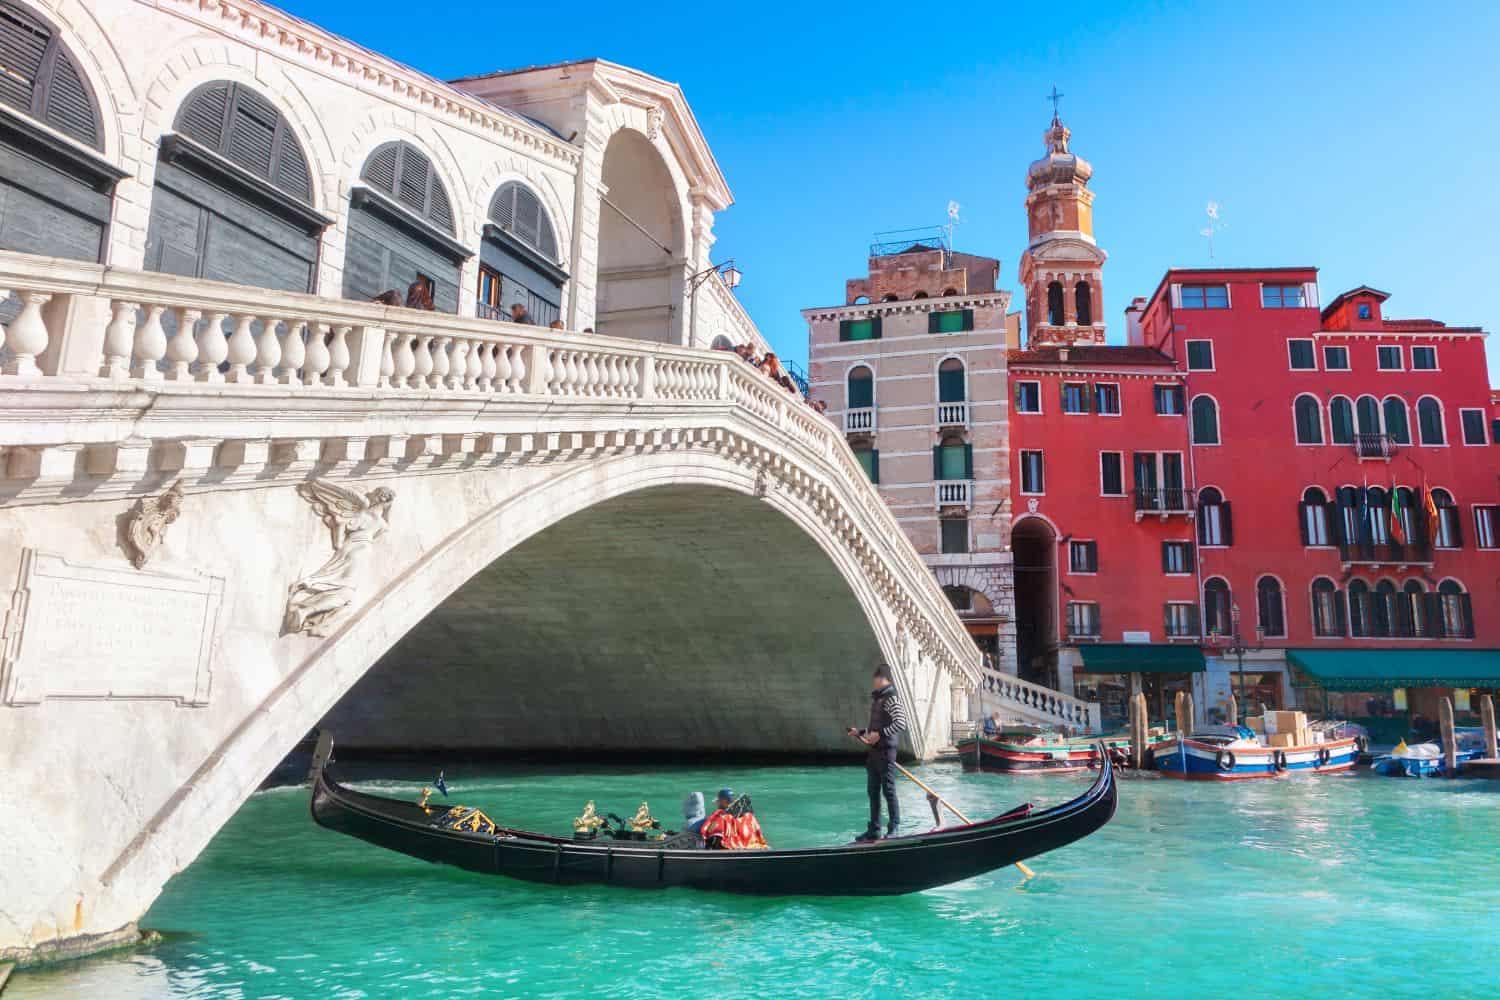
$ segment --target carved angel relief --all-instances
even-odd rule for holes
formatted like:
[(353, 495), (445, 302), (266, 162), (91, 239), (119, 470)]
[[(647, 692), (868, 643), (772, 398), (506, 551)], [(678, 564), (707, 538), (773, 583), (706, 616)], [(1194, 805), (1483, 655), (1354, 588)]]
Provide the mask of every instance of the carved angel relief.
[(124, 540), (130, 562), (138, 570), (143, 568), (163, 540), (167, 526), (173, 523), (179, 516), (183, 499), (183, 483), (179, 480), (159, 498), (138, 500), (135, 508), (130, 514), (124, 530)]
[(290, 586), (282, 634), (306, 633), (316, 637), (326, 636), (330, 626), (354, 604), (360, 587), (369, 576), (376, 540), (389, 528), (389, 511), (395, 494), (383, 486), (364, 495), (323, 481), (316, 480), (297, 485), (297, 494), (310, 503), (330, 531), (334, 553), (322, 567)]

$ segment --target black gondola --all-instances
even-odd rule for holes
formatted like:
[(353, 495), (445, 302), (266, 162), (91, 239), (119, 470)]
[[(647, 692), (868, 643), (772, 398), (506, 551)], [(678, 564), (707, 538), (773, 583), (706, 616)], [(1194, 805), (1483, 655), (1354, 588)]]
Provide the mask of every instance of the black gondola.
[(598, 883), (643, 888), (677, 886), (760, 895), (886, 895), (920, 891), (1002, 868), (1079, 840), (1103, 826), (1114, 814), (1118, 793), (1108, 756), (1087, 792), (1066, 803), (1034, 812), (1028, 805), (982, 822), (864, 844), (788, 850), (720, 850), (663, 848), (647, 842), (581, 841), (498, 827), (493, 834), (444, 829), (437, 821), (443, 809), (426, 810), (416, 803), (370, 795), (343, 787), (330, 774), (322, 746), (313, 766), (310, 810), (316, 824), (410, 856), (480, 872), (538, 882), (568, 884)]

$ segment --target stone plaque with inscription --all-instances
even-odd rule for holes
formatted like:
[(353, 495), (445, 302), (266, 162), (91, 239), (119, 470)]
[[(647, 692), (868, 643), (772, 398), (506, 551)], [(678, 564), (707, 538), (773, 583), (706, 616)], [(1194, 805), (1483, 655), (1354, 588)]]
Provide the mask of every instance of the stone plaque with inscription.
[(73, 564), (61, 556), (28, 549), (23, 553), (20, 580), (5, 618), (3, 659), (0, 663), (0, 698), (8, 705), (37, 704), (48, 699), (163, 699), (200, 706), (208, 701), (223, 590), (222, 577), (188, 576)]

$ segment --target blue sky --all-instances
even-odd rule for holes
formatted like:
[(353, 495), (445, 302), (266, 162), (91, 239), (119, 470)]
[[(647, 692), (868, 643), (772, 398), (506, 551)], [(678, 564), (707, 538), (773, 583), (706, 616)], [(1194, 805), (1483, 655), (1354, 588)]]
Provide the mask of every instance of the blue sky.
[[(1386, 312), (1500, 330), (1496, 176), (1500, 171), (1500, 6), (1475, 3), (1140, 4), (820, 5), (570, 3), (561, 7), (448, 0), (437, 16), (413, 18), (410, 1), (372, 0), (357, 5), (291, 2), (287, 9), (441, 78), (597, 55), (681, 83), (737, 199), (716, 223), (716, 261), (733, 256), (746, 275), (739, 295), (779, 352), (805, 359), (807, 335), (798, 310), (841, 301), (844, 279), (862, 274), (871, 233), (941, 222), (950, 198), (963, 206), (956, 248), (1001, 258), (1004, 285), (1015, 289), (1017, 260), (1025, 245), (1024, 176), (1050, 117), (1047, 91), (1057, 83), (1076, 150), (1094, 164), (1096, 236), (1111, 256), (1105, 270), (1105, 314), (1114, 340), (1123, 335), (1122, 310), (1132, 296), (1149, 294), (1167, 267), (1208, 265), (1204, 204), (1217, 200), (1226, 225), (1215, 246), (1219, 266), (1316, 265), (1325, 299), (1363, 282), (1393, 293)], [(1492, 382), (1500, 382), (1500, 343), (1491, 343)]]

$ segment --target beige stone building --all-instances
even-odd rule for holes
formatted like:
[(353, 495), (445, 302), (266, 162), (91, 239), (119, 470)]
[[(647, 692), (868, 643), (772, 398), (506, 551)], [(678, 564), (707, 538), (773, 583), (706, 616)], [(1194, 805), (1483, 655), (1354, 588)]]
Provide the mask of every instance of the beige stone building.
[(843, 305), (803, 310), (809, 326), (809, 368), (812, 397), (827, 404), (828, 418), (841, 428), (896, 518), (934, 573), (976, 641), (999, 669), (1015, 674), (1015, 636), (1008, 477), (1006, 342), (1010, 293), (996, 288), (999, 260), (952, 251), (941, 229), (871, 246), (867, 276), (847, 281)]

